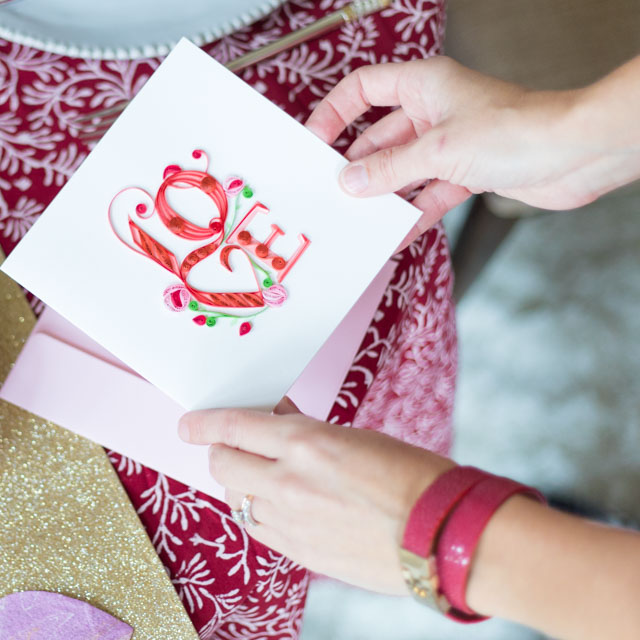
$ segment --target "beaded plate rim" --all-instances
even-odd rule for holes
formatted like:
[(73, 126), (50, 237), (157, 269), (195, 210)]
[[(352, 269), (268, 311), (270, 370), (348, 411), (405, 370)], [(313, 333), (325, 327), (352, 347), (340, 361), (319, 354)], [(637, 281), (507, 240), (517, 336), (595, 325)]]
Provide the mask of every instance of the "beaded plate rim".
[[(0, 11), (0, 37), (15, 43), (35, 48), (43, 51), (80, 58), (110, 60), (138, 59), (160, 57), (167, 55), (179, 41), (179, 37), (162, 42), (113, 47), (66, 42), (29, 33), (20, 27), (13, 28), (3, 23), (2, 15)], [(221, 22), (215, 22), (205, 28), (200, 27), (192, 33), (185, 33), (182, 35), (200, 47), (232, 33), (261, 19), (284, 3), (285, 0), (261, 0), (255, 7), (237, 16)]]

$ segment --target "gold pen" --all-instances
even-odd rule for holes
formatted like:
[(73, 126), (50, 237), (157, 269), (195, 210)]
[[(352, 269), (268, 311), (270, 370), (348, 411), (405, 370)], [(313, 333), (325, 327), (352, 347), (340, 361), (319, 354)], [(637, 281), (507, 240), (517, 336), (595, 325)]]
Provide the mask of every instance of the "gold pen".
[(261, 61), (335, 29), (342, 24), (346, 24), (387, 7), (391, 4), (391, 0), (355, 0), (355, 1), (303, 28), (287, 35), (255, 51), (250, 52), (224, 65), (230, 70), (236, 72)]
[[(328, 15), (257, 50), (248, 53), (224, 65), (233, 72), (237, 72), (247, 67), (298, 45), (360, 18), (390, 6), (392, 0), (355, 0), (340, 9)], [(82, 129), (78, 136), (82, 140), (89, 142), (97, 140), (102, 136), (124, 109), (130, 101), (122, 101), (113, 106), (91, 113), (78, 116), (75, 120), (77, 126)], [(100, 121), (97, 125), (85, 129), (85, 123), (94, 123)]]

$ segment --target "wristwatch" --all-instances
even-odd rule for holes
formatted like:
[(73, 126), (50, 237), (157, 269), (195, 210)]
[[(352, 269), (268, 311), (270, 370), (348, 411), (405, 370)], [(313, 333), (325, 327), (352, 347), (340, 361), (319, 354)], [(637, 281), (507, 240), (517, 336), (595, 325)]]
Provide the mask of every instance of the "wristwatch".
[(418, 602), (449, 615), (452, 608), (445, 595), (441, 592), (437, 569), (436, 553), (438, 536), (447, 518), (456, 506), (473, 487), (490, 475), (474, 467), (464, 466), (455, 466), (439, 476), (422, 494), (413, 507), (407, 522), (399, 555), (402, 573), (411, 594)]

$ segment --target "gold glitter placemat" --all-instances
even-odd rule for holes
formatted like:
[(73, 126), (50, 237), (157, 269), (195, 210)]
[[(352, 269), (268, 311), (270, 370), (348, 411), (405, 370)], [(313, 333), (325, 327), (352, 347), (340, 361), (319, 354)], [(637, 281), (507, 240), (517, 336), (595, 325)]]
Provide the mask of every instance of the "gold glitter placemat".
[[(38, 590), (57, 592), (88, 602), (134, 627), (134, 640), (197, 640), (198, 636), (104, 451), (100, 446), (16, 407), (0, 400), (0, 596), (17, 591)], [(35, 323), (34, 317), (19, 287), (0, 272), (0, 384), (5, 378)]]

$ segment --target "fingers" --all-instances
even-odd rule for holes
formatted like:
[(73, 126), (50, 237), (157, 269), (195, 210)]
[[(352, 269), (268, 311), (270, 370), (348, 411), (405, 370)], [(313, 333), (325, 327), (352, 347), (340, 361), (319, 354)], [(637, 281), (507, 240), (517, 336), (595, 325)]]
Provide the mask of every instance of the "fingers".
[(235, 409), (232, 410), (204, 410), (187, 413), (180, 419), (179, 434), (182, 439), (193, 444), (206, 444), (219, 443), (268, 458), (277, 458), (283, 451), (289, 434), (297, 428), (290, 420), (282, 420), (275, 416), (255, 411)]
[(231, 509), (236, 510), (240, 510), (242, 506), (243, 499), (247, 494), (237, 491), (230, 489), (225, 489), (225, 501)]
[(420, 192), (413, 201), (414, 206), (422, 210), (423, 215), (398, 247), (398, 251), (402, 250), (431, 227), (449, 211), (466, 200), (472, 194), (466, 188), (445, 181), (433, 180)]
[(397, 191), (414, 181), (418, 181), (433, 177), (428, 175), (425, 165), (422, 140), (415, 140), (403, 145), (385, 148), (355, 162), (348, 165), (340, 174), (339, 179), (342, 187), (349, 195), (368, 197)]
[[(349, 161), (353, 162), (383, 149), (408, 143), (416, 139), (417, 133), (412, 121), (406, 114), (402, 108), (394, 111), (369, 127), (359, 136), (349, 148), (345, 155)], [(398, 191), (400, 196), (404, 197), (425, 182), (422, 178), (408, 184)]]
[(370, 126), (357, 138), (345, 153), (346, 158), (352, 162), (387, 147), (408, 143), (416, 138), (416, 131), (412, 121), (400, 107)]
[(274, 506), (270, 501), (255, 495), (232, 490), (225, 491), (225, 500), (231, 509), (237, 510), (241, 510), (244, 498), (248, 496), (252, 496), (251, 503), (251, 508), (250, 512), (255, 521), (262, 525), (271, 526), (278, 521)]
[(471, 192), (465, 187), (445, 181), (437, 180), (433, 180), (419, 193), (413, 201), (413, 204), (424, 212), (418, 223), (422, 233), (432, 226), (444, 216), (449, 211), (466, 200), (471, 196)]
[(410, 183), (395, 193), (403, 198), (407, 198), (411, 193), (415, 191), (419, 188), (425, 186), (425, 180), (421, 179)]
[(401, 104), (399, 89), (406, 81), (416, 63), (408, 63), (372, 65), (358, 69), (347, 76), (338, 83), (317, 106), (307, 121), (306, 126), (319, 137), (330, 145), (334, 142), (346, 126), (372, 106), (397, 106)]
[[(371, 196), (397, 191), (409, 184), (439, 177), (446, 171), (439, 153), (444, 145), (445, 135), (432, 131), (428, 109), (421, 105), (424, 116), (418, 123), (420, 136), (418, 139), (415, 123), (406, 113), (404, 108), (398, 109), (367, 129), (354, 143), (347, 152), (347, 158), (352, 161), (340, 174), (340, 183), (347, 193), (358, 196)], [(373, 65), (356, 70), (341, 81), (314, 110), (307, 123), (307, 127), (328, 143), (333, 143), (347, 125), (373, 105), (398, 106), (405, 101), (409, 105), (423, 101), (426, 85), (434, 82), (443, 69), (442, 61), (427, 60), (396, 64)]]
[[(253, 496), (251, 503), (251, 515), (258, 524), (258, 526), (245, 525), (244, 528), (247, 534), (255, 540), (285, 555), (287, 554), (287, 542), (280, 530), (279, 526), (281, 518), (277, 514), (273, 503), (258, 496)], [(231, 508), (240, 511), (245, 494), (228, 490), (225, 495), (225, 499)]]
[(255, 527), (251, 526), (245, 527), (246, 533), (254, 540), (292, 559), (288, 547), (287, 541), (285, 537), (280, 531), (261, 522), (260, 525)]
[(272, 488), (274, 475), (274, 462), (266, 458), (220, 444), (213, 444), (209, 450), (209, 472), (218, 483), (226, 488), (235, 490), (244, 494), (255, 494), (268, 495)]

